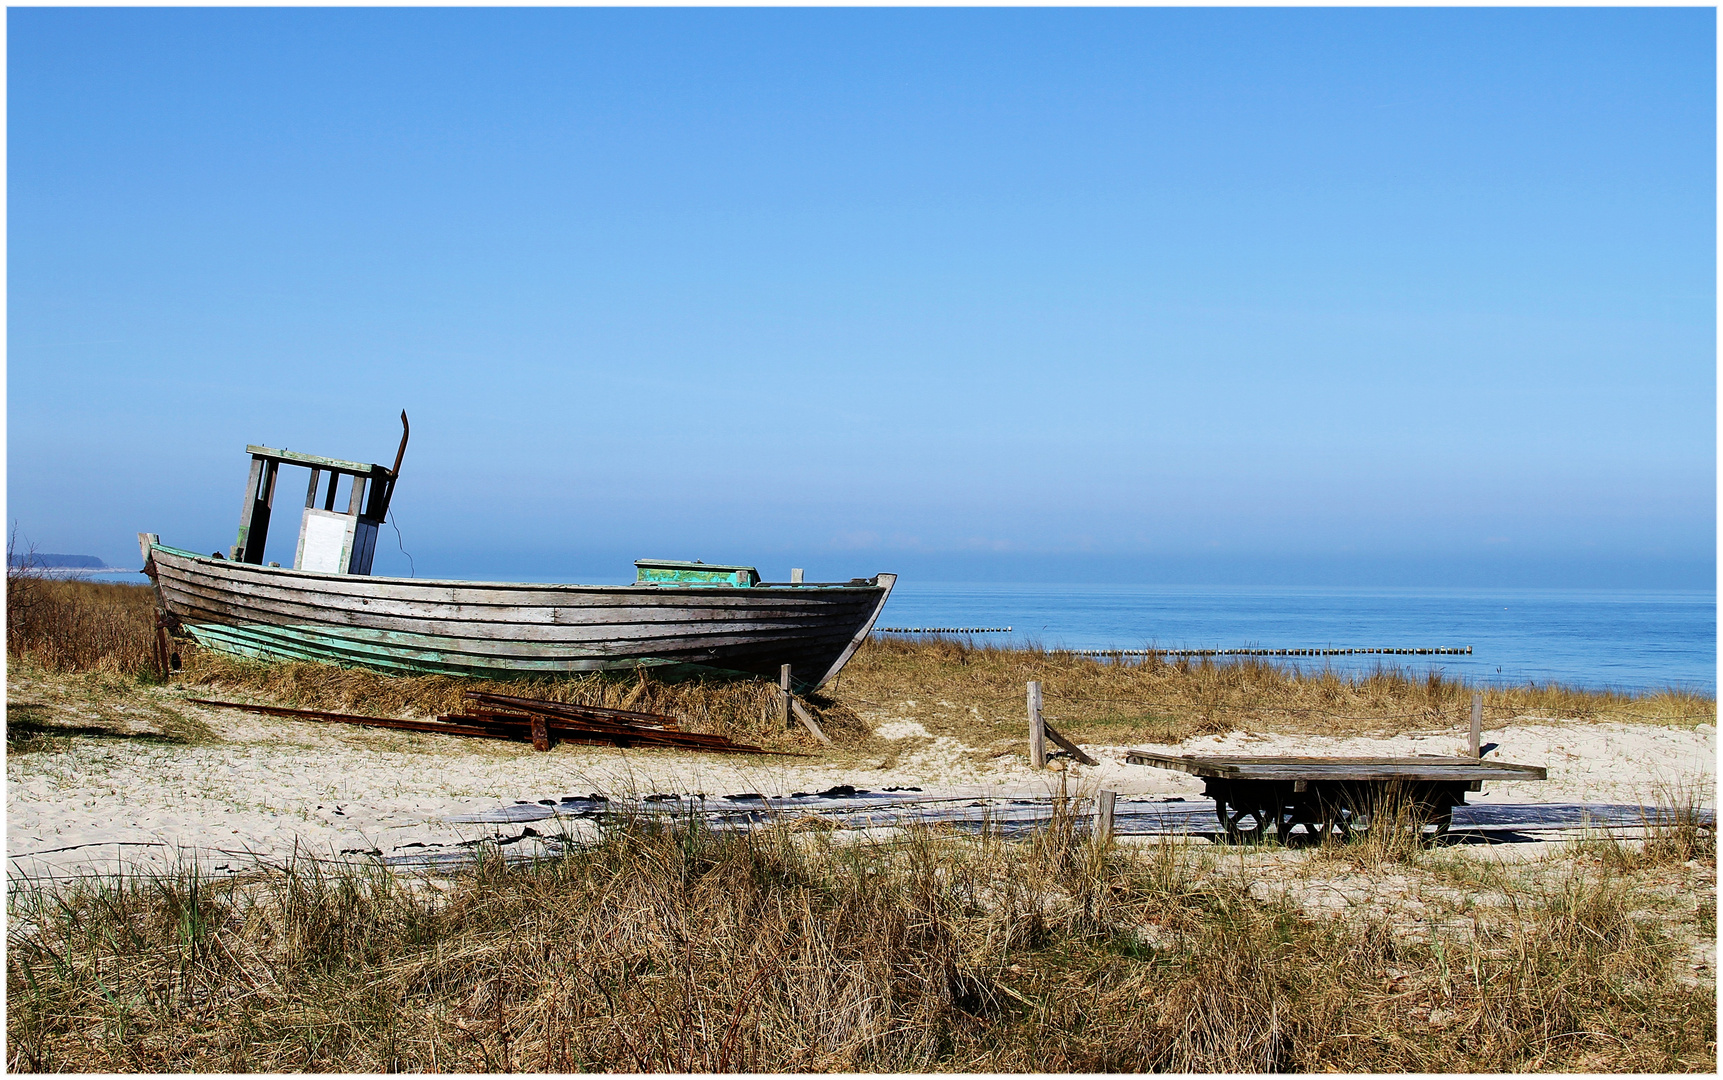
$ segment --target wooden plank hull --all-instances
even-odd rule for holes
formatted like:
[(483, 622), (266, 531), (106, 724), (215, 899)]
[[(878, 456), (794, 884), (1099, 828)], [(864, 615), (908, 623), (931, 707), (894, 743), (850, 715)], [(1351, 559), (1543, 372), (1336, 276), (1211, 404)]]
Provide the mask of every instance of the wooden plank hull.
[(147, 566), (163, 606), (199, 643), (233, 654), (268, 659), (307, 659), (392, 672), (504, 677), (679, 664), (776, 678), (780, 664), (789, 663), (799, 689), (816, 688), (835, 676), (869, 632), (896, 580), (891, 573), (843, 584), (732, 586), (597, 586), (439, 581), (314, 573), (212, 558), (156, 543), (149, 546)]

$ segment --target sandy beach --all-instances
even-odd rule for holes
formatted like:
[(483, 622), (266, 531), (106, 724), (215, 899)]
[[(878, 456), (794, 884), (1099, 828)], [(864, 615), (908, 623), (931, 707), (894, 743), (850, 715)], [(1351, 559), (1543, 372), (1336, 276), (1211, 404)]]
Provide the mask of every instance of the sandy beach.
[[(1035, 796), (1057, 790), (1059, 775), (1030, 769), (1024, 751), (972, 746), (940, 729), (937, 711), (904, 701), (862, 715), (876, 735), (867, 748), (796, 759), (560, 745), (546, 754), (515, 744), (279, 719), (185, 703), (186, 691), (151, 687), (114, 706), (133, 738), (70, 739), (55, 752), (8, 755), (7, 850), (11, 874), (31, 877), (172, 866), (192, 858), (211, 872), (230, 873), (297, 854), (341, 860), (447, 849), (523, 834), (521, 827), (448, 820), (485, 814), (508, 806), (591, 796), (631, 800), (664, 793), (715, 802), (736, 794), (783, 796), (847, 785), (866, 790), (919, 789), (922, 795)], [(1499, 759), (1548, 768), (1548, 781), (1492, 783), (1468, 798), (1474, 804), (1569, 802), (1625, 804), (1715, 803), (1716, 728), (1556, 721), (1526, 715), (1488, 732)], [(1110, 789), (1125, 797), (1201, 795), (1199, 779), (1123, 762), (1129, 747), (1190, 753), (1373, 755), (1445, 754), (1463, 751), (1464, 735), (1449, 730), (1373, 738), (1230, 734), (1192, 738), (1180, 744), (1083, 745), (1099, 766), (1069, 765), (1065, 781), (1075, 794)], [(14, 708), (45, 708), (70, 723), (94, 706), (58, 695), (54, 684), (14, 680), (8, 696)], [(150, 737), (169, 715), (203, 726), (206, 737), (184, 744)]]

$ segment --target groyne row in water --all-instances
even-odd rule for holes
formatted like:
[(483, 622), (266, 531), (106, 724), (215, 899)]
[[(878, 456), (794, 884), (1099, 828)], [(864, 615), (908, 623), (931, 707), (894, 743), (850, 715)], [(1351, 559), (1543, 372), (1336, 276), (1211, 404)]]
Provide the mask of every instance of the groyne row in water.
[[(1084, 656), (1116, 656), (1177, 658), (1184, 657), (1207, 657), (1383, 655), (1472, 655), (1472, 646), (1457, 647), (1397, 648), (1356, 647), (1286, 648), (1150, 649), (1051, 649), (1047, 651)], [(873, 633), (934, 635), (961, 634), (1006, 633), (1013, 631), (1010, 627), (875, 627)]]
[(1470, 646), (1458, 647), (1408, 648), (1291, 648), (1271, 649), (1259, 648), (1213, 649), (1091, 649), (1057, 650), (1085, 656), (1134, 656), (1183, 657), (1258, 656), (1401, 655), (1469, 655), (1473, 652)]

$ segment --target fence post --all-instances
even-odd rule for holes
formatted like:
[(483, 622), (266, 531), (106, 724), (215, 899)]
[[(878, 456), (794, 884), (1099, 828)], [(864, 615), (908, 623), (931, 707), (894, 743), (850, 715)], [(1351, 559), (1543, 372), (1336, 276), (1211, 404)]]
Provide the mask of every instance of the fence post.
[(1093, 833), (1095, 841), (1104, 845), (1113, 839), (1116, 792), (1104, 789), (1098, 792)]
[(783, 664), (780, 669), (779, 696), (780, 719), (784, 727), (788, 727), (790, 720), (791, 665)]
[(797, 584), (803, 583), (804, 577), (803, 569), (799, 568), (791, 568), (790, 583)]
[(1469, 747), (1471, 756), (1475, 758), (1481, 758), (1482, 714), (1482, 695), (1476, 692), (1472, 697), (1470, 724), (1470, 738)]
[(1029, 737), (1030, 755), (1032, 768), (1039, 770), (1046, 767), (1045, 733), (1042, 712), (1042, 700), (1041, 685), (1039, 681), (1030, 681), (1027, 685), (1027, 702), (1029, 725)]

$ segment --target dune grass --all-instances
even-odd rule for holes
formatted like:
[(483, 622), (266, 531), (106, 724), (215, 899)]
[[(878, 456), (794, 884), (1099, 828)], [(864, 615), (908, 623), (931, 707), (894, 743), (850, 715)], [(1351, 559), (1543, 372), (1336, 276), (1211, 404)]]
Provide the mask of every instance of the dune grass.
[(1109, 743), (1137, 740), (1176, 743), (1195, 735), (1245, 731), (1349, 735), (1467, 728), (1472, 693), (1482, 693), (1486, 726), (1525, 716), (1586, 722), (1613, 721), (1689, 726), (1716, 721), (1715, 697), (1677, 690), (1641, 693), (1583, 690), (1559, 685), (1481, 686), (1434, 671), (1417, 672), (1385, 665), (1363, 673), (1307, 672), (1260, 658), (1115, 662), (1054, 651), (998, 648), (950, 638), (873, 639), (846, 667), (832, 694), (856, 706), (889, 706), (902, 701), (947, 702), (982, 719), (1023, 716), (1025, 683), (1041, 681), (1047, 718), (1067, 734), (1086, 742)]
[(158, 674), (153, 654), (155, 627), (154, 598), (149, 586), (66, 580), (8, 569), (6, 587), (7, 650), (9, 657), (24, 658), (51, 672), (100, 672), (148, 679)]
[[(1249, 888), (1267, 854), (1176, 846), (1104, 849), (1059, 823), (1026, 842), (911, 828), (892, 839), (839, 843), (821, 831), (726, 834), (621, 821), (593, 845), (547, 862), (509, 866), (493, 858), (446, 878), (406, 878), (379, 867), (326, 867), (307, 860), (245, 878), (210, 882), (189, 869), (171, 877), (92, 880), (51, 890), (14, 888), (9, 898), (8, 1068), (29, 1071), (1123, 1071), (1711, 1071), (1715, 1065), (1715, 986), (1680, 978), (1683, 924), (1637, 904), (1638, 884), (1670, 869), (1715, 885), (1714, 846), (1698, 872), (1655, 853), (1639, 868), (1601, 866), (1586, 848), (1551, 858), (1533, 874), (1474, 883), (1470, 917), (1457, 932), (1360, 909), (1341, 919), (1311, 914), (1289, 893), (1258, 899)], [(1423, 873), (1421, 854), (1393, 871)]]

